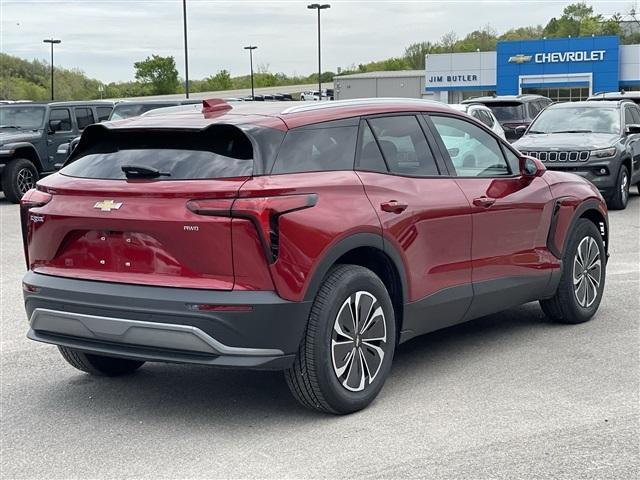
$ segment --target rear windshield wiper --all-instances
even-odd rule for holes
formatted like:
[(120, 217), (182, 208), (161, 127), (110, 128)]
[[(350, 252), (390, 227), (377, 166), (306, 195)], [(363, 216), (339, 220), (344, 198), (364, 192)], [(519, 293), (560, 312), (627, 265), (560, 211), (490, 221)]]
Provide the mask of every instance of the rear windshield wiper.
[(565, 130), (563, 131), (554, 131), (550, 133), (593, 133), (593, 131), (591, 130)]
[(135, 165), (124, 165), (120, 168), (125, 174), (127, 178), (155, 178), (161, 176), (171, 176), (171, 174), (166, 172), (162, 172), (155, 168), (147, 166)]

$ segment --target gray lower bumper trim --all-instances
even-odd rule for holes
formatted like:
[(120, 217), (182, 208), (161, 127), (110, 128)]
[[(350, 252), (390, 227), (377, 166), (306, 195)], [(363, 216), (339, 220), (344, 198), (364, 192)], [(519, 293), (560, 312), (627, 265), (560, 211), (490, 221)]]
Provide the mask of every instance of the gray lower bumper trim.
[(30, 327), (37, 332), (46, 332), (57, 335), (128, 345), (162, 349), (176, 350), (201, 354), (235, 356), (274, 356), (283, 355), (283, 351), (276, 349), (269, 349), (247, 348), (228, 346), (223, 344), (196, 327), (185, 325), (151, 322), (82, 314), (40, 308), (36, 308), (33, 312), (30, 319)]

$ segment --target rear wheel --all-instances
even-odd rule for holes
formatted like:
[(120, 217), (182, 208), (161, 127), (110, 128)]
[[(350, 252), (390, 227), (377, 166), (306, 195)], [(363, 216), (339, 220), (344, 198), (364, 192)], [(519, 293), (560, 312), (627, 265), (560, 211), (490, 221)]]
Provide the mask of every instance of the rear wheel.
[(58, 346), (60, 352), (64, 359), (71, 365), (77, 369), (96, 376), (118, 376), (132, 373), (142, 366), (146, 362), (85, 353), (78, 350), (62, 346)]
[(395, 348), (396, 332), (394, 313), (389, 295), (382, 281), (370, 270), (356, 265), (338, 265), (330, 271), (320, 289), (312, 307), (306, 332), (292, 367), (285, 372), (287, 383), (294, 397), (303, 405), (309, 408), (329, 413), (346, 414), (365, 408), (379, 393), (389, 372)]
[(580, 219), (568, 242), (566, 251), (563, 256), (563, 263), (561, 277), (557, 291), (552, 298), (540, 301), (541, 308), (547, 316), (556, 322), (575, 324), (588, 321), (596, 312), (599, 306), (604, 288), (606, 272), (606, 257), (603, 240), (596, 226), (589, 219)]
[(629, 173), (627, 168), (625, 165), (621, 165), (618, 175), (615, 189), (611, 196), (609, 203), (609, 208), (616, 210), (621, 210), (626, 208), (629, 196), (630, 182)]
[(2, 173), (2, 189), (7, 199), (13, 203), (19, 203), (23, 195), (29, 190), (34, 188), (39, 177), (37, 168), (32, 162), (26, 159), (17, 158), (10, 161), (5, 167)]

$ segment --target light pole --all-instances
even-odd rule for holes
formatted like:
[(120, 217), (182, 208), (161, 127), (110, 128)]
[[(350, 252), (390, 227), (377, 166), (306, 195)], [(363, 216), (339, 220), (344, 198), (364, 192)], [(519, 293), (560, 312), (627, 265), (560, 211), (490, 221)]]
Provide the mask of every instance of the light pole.
[(187, 17), (186, 4), (186, 0), (183, 0), (183, 18), (184, 40), (185, 67), (185, 88), (186, 98), (189, 99), (189, 81), (188, 60), (188, 51), (187, 28)]
[(49, 43), (51, 46), (51, 62), (50, 66), (51, 76), (51, 100), (54, 101), (54, 44), (60, 44), (62, 40), (50, 38), (52, 39), (44, 39), (42, 43)]
[(244, 47), (245, 50), (249, 50), (250, 58), (250, 67), (251, 89), (251, 94), (252, 100), (255, 100), (254, 89), (254, 76), (252, 58), (252, 54), (253, 50), (257, 49), (259, 47), (250, 45)]
[(321, 10), (330, 8), (330, 4), (319, 4), (315, 3), (307, 6), (308, 9), (317, 9), (317, 23), (318, 45), (318, 84), (319, 102), (322, 98), (321, 77), (321, 39), (320, 18), (320, 14)]

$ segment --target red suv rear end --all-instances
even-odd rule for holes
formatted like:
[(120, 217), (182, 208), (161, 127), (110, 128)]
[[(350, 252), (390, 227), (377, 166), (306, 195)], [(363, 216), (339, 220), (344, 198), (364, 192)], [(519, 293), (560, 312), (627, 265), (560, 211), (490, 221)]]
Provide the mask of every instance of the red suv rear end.
[[(418, 335), (539, 298), (548, 315), (565, 322), (586, 321), (596, 312), (605, 283), (607, 212), (597, 191), (579, 177), (545, 170), (539, 162), (523, 157), (481, 124), (442, 105), (421, 101), (379, 100), (307, 105), (282, 110), (282, 105), (229, 105), (220, 101), (205, 102), (201, 113), (191, 110), (89, 126), (62, 171), (44, 179), (21, 202), (27, 273), (24, 278), (25, 304), (30, 324), (28, 338), (58, 345), (64, 358), (75, 367), (92, 374), (115, 375), (133, 372), (147, 360), (283, 370), (293, 393), (304, 406), (341, 414), (363, 408), (378, 394), (388, 373), (396, 344)], [(563, 291), (563, 258), (580, 259), (580, 290), (570, 283)]]

